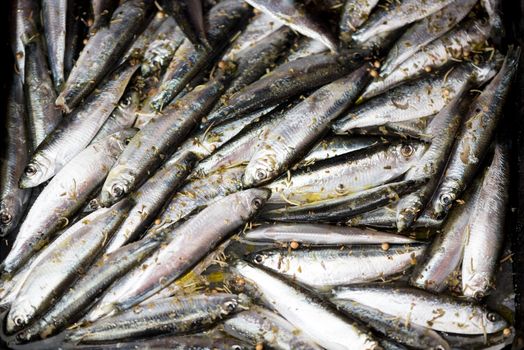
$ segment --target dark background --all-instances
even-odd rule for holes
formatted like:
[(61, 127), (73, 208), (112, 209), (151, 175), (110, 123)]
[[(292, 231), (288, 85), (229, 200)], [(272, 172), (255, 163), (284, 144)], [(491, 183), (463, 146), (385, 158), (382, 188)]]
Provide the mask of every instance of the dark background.
[[(507, 232), (511, 240), (513, 254), (514, 281), (516, 289), (516, 325), (517, 334), (512, 349), (524, 349), (524, 73), (524, 55), (523, 53), (518, 74), (505, 109), (505, 118), (500, 127), (500, 131), (503, 136), (511, 139), (512, 159), (512, 184), (510, 208), (515, 208), (515, 210), (509, 210)], [(0, 0), (0, 55), (2, 60), (0, 66), (0, 132), (0, 147), (4, 147), (5, 137), (4, 123), (7, 88), (14, 65), (11, 49), (8, 41), (9, 35), (10, 0)], [(506, 38), (502, 41), (503, 45), (516, 43), (524, 48), (524, 0), (500, 0), (503, 2), (506, 30)], [(0, 261), (5, 256), (7, 248), (6, 240), (1, 238), (0, 247)]]

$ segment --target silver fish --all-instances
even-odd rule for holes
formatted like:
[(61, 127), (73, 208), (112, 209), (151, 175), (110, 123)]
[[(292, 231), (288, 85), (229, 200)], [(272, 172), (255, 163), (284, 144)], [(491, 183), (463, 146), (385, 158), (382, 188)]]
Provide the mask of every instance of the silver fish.
[(275, 272), (290, 279), (304, 284), (317, 290), (328, 291), (334, 286), (363, 283), (379, 280), (386, 280), (392, 276), (402, 273), (414, 265), (419, 257), (424, 253), (426, 247), (422, 245), (406, 246), (393, 246), (385, 250), (380, 246), (374, 245), (367, 246), (353, 246), (345, 249), (333, 248), (324, 248), (285, 250), (278, 249), (258, 251), (247, 258), (253, 263)]
[(110, 115), (122, 95), (129, 80), (138, 66), (126, 64), (117, 69), (113, 74), (109, 76), (105, 83), (87, 99), (83, 106), (62, 120), (37, 148), (31, 158), (20, 181), (20, 187), (25, 188), (35, 187), (50, 179), (57, 173), (88, 145)]
[(444, 332), (467, 334), (479, 334), (494, 333), (507, 327), (507, 322), (497, 314), (479, 305), (461, 301), (445, 295), (436, 295), (418, 289), (388, 284), (374, 285), (339, 287), (333, 291), (334, 298), (341, 300), (352, 300), (369, 307), (374, 308), (410, 323)]
[(43, 244), (61, 228), (65, 227), (76, 210), (80, 209), (84, 202), (90, 195), (103, 181), (110, 168), (124, 148), (126, 140), (134, 134), (135, 130), (127, 130), (110, 136), (96, 144), (92, 145), (81, 152), (62, 169), (49, 183), (40, 194), (30, 209), (20, 228), (16, 239), (9, 254), (1, 265), (2, 269), (8, 273), (14, 272), (26, 262), (34, 252), (42, 248)]
[(291, 62), (301, 58), (321, 53), (325, 53), (328, 49), (323, 43), (317, 40), (307, 37), (299, 37), (295, 45), (291, 49), (289, 54), (286, 58), (288, 62)]
[(321, 134), (325, 133), (333, 120), (352, 104), (369, 79), (368, 73), (365, 65), (349, 75), (319, 89), (307, 98), (285, 113), (283, 117), (275, 127), (266, 131), (262, 137), (262, 141), (257, 146), (257, 150), (251, 158), (247, 166), (242, 181), (244, 186), (251, 187), (266, 183), (284, 172), (312, 147)]
[(445, 172), (433, 197), (431, 204), (431, 213), (436, 217), (441, 216), (448, 211), (456, 198), (465, 188), (473, 177), (489, 146), (491, 138), (502, 115), (502, 109), (514, 75), (517, 69), (520, 55), (520, 48), (510, 47), (502, 67), (493, 80), (486, 86), (481, 94), (471, 104), (465, 118), (466, 122), (460, 131), (451, 153), (450, 159)]
[(238, 259), (232, 266), (233, 271), (255, 286), (267, 302), (271, 304), (273, 308), (294, 326), (298, 328), (319, 345), (328, 349), (357, 349), (368, 350), (380, 348), (377, 341), (367, 330), (360, 325), (338, 313), (335, 308), (296, 285), (289, 284), (265, 270), (253, 266)]
[(23, 82), (25, 75), (25, 52), (23, 38), (30, 38), (34, 36), (38, 33), (40, 7), (39, 9), (39, 2), (31, 0), (14, 0), (10, 2), (10, 43), (13, 55), (15, 59), (17, 71), (22, 78)]
[(464, 256), (462, 266), (462, 289), (465, 296), (474, 297), (479, 299), (487, 295), (494, 284), (496, 269), (499, 263), (499, 257), (504, 239), (504, 225), (509, 195), (509, 182), (510, 170), (508, 150), (508, 146), (499, 142), (496, 146), (493, 159), (484, 178), (478, 199), (471, 213), (464, 250)]
[[(263, 205), (269, 196), (269, 191), (264, 189), (251, 189), (232, 194), (212, 204), (178, 227), (163, 231), (168, 235), (167, 243), (158, 250), (140, 265), (114, 284), (110, 288), (85, 318), (89, 321), (93, 321), (107, 315), (111, 315), (120, 310), (125, 310), (141, 302), (156, 293), (181, 276), (211, 251), (215, 247), (251, 218)], [(211, 221), (215, 225), (208, 225)]]
[(248, 3), (257, 9), (264, 12), (298, 32), (321, 42), (333, 51), (337, 51), (337, 44), (335, 39), (332, 34), (311, 18), (301, 6), (301, 4), (293, 0), (276, 1), (274, 0), (247, 0)]
[(66, 20), (68, 0), (44, 0), (42, 3), (42, 14), (45, 36), (47, 41), (48, 55), (55, 88), (59, 92), (64, 80), (64, 65), (66, 33)]
[(339, 39), (345, 44), (350, 44), (352, 37), (352, 33), (354, 32), (367, 21), (368, 17), (379, 1), (377, 0), (346, 0), (339, 25), (340, 31)]

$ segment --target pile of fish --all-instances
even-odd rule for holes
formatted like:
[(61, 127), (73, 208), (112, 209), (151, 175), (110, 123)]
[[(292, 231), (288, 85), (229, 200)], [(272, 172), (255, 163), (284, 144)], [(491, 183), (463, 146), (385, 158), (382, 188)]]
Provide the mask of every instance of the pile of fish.
[(5, 111), (7, 139), (2, 149), (0, 188), (0, 233), (9, 243), (9, 251), (0, 265), (1, 340), (11, 348), (32, 349), (80, 348), (86, 349), (481, 349), (510, 343), (514, 337), (510, 248), (503, 229), (508, 208), (511, 145), (504, 133), (504, 106), (519, 62), (520, 48), (500, 46), (504, 31), (499, 0), (332, 0), (328, 1), (224, 0), (91, 0), (11, 0), (11, 42), (15, 62)]

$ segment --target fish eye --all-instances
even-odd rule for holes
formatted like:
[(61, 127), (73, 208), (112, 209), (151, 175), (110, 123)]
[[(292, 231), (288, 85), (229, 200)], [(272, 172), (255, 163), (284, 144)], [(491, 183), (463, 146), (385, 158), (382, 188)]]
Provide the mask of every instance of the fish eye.
[(125, 187), (122, 185), (118, 183), (115, 183), (111, 188), (111, 192), (114, 197), (118, 198), (122, 196), (125, 192)]
[(224, 309), (229, 312), (233, 312), (236, 308), (236, 303), (233, 301), (229, 301), (224, 303)]
[(259, 198), (254, 198), (251, 203), (252, 205), (255, 209), (260, 209), (258, 208), (262, 207), (262, 200)]
[(99, 208), (99, 204), (97, 199), (95, 198), (91, 200), (90, 199), (88, 206), (91, 210), (95, 210)]
[(254, 258), (253, 259), (256, 263), (261, 264), (264, 260), (264, 256), (263, 258), (262, 254), (256, 254)]
[(362, 57), (361, 53), (357, 52), (358, 53), (354, 53), (353, 58), (357, 60), (361, 59)]
[(126, 138), (124, 141), (124, 145), (127, 145), (125, 146), (129, 145), (129, 144), (131, 140), (131, 138)]
[(0, 222), (3, 224), (7, 224), (11, 222), (12, 218), (12, 216), (8, 213), (3, 211), (1, 212), (0, 213)]
[(498, 315), (492, 312), (489, 312), (487, 315), (487, 319), (492, 322), (494, 322), (498, 321), (499, 318)]
[(403, 145), (401, 148), (401, 152), (402, 156), (406, 157), (410, 157), (414, 152), (414, 147), (410, 145)]
[(474, 293), (474, 297), (476, 300), (480, 300), (484, 298), (484, 293), (480, 291), (478, 291)]
[(123, 107), (129, 107), (127, 106), (131, 105), (131, 98), (127, 97), (128, 98), (124, 98), (121, 102), (120, 105)]
[(31, 176), (35, 175), (38, 171), (37, 167), (33, 164), (30, 164), (25, 167), (24, 172), (27, 176)]
[(444, 193), (440, 195), (439, 199), (440, 203), (446, 206), (450, 205), (451, 204), (453, 199), (451, 195), (448, 193)]
[(22, 326), (24, 325), (24, 321), (22, 317), (18, 316), (14, 318), (13, 321), (16, 326)]
[(266, 171), (262, 170), (263, 169), (258, 169), (255, 174), (256, 179), (260, 181), (266, 179), (267, 175)]
[(239, 345), (232, 345), (231, 350), (240, 350), (243, 348)]

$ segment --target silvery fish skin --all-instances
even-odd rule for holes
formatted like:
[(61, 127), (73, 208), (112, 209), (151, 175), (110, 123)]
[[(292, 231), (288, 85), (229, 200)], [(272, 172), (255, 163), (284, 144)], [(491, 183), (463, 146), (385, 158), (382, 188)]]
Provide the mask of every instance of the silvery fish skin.
[(336, 286), (371, 282), (378, 280), (386, 280), (390, 277), (404, 272), (409, 268), (416, 264), (417, 260), (425, 251), (426, 245), (400, 246), (393, 246), (386, 250), (376, 244), (366, 246), (352, 246), (345, 249), (335, 248), (322, 248), (289, 250), (285, 249), (264, 250), (252, 254), (247, 258), (253, 263), (264, 267), (294, 281), (300, 282), (317, 290), (327, 291)]
[(56, 93), (54, 88), (52, 79), (49, 72), (42, 40), (38, 34), (25, 44), (24, 50), (25, 56), (25, 65), (24, 92), (28, 122), (29, 135), (33, 151), (35, 150), (62, 120), (62, 115), (60, 111), (53, 106), (53, 101), (56, 97)]
[(134, 203), (126, 218), (117, 230), (108, 244), (105, 249), (105, 253), (110, 253), (130, 242), (134, 241), (150, 225), (165, 203), (179, 187), (183, 182), (191, 170), (196, 160), (194, 155), (188, 152), (184, 152), (177, 158), (173, 158), (169, 160), (150, 178), (146, 182), (130, 195)]
[(160, 28), (166, 21), (167, 15), (162, 12), (156, 12), (156, 14), (150, 18), (152, 16), (147, 16), (145, 30), (144, 28), (142, 32), (138, 31), (139, 35), (128, 46), (123, 54), (118, 61), (117, 66), (131, 59), (135, 59), (143, 62), (145, 54), (149, 48), (152, 42), (156, 37), (157, 33)]
[(206, 46), (206, 49), (210, 49), (210, 44), (207, 37), (203, 15), (202, 5), (199, 0), (190, 0), (186, 1), (161, 1), (162, 9), (168, 13), (174, 18), (186, 37), (190, 40), (193, 45), (198, 45), (202, 44)]
[(83, 16), (87, 7), (85, 2), (77, 2), (73, 0), (69, 0), (67, 7), (66, 24), (66, 35), (64, 59), (64, 75), (67, 77), (71, 71), (83, 46), (83, 38), (87, 31), (87, 25), (83, 20)]
[(491, 138), (502, 115), (502, 109), (510, 88), (513, 77), (517, 69), (520, 55), (520, 48), (511, 47), (508, 52), (501, 69), (489, 84), (485, 87), (483, 91), (471, 104), (467, 113), (464, 118), (465, 123), (460, 131), (451, 153), (450, 159), (431, 203), (431, 214), (437, 217), (444, 215), (449, 209), (457, 197), (465, 188), (473, 177), (489, 146)]
[(247, 0), (247, 2), (255, 8), (268, 14), (292, 29), (304, 35), (320, 41), (332, 51), (337, 51), (337, 44), (336, 40), (331, 33), (320, 24), (310, 17), (303, 7), (303, 5), (293, 0), (286, 0), (282, 1), (274, 0)]
[(192, 213), (201, 209), (209, 204), (230, 194), (242, 190), (241, 179), (245, 169), (242, 165), (214, 173), (206, 177), (202, 178), (193, 179), (182, 186), (167, 205), (163, 213), (155, 220), (155, 224), (147, 232), (147, 234), (152, 234), (156, 231), (177, 225), (182, 220)]
[(370, 229), (361, 229), (357, 228), (322, 224), (265, 224), (246, 232), (243, 236), (244, 239), (255, 242), (277, 242), (281, 243), (294, 242), (310, 245), (333, 245), (337, 246), (344, 245), (370, 245), (375, 244), (380, 245), (384, 243), (395, 244), (407, 244), (416, 242), (413, 239), (386, 232), (382, 232)]
[(78, 222), (63, 233), (54, 244), (44, 250), (39, 265), (34, 267), (25, 280), (12, 304), (7, 317), (6, 326), (7, 332), (12, 333), (27, 326), (50, 307), (53, 299), (59, 296), (63, 288), (69, 287), (74, 278), (93, 262), (106, 242), (123, 218), (121, 212), (130, 205), (127, 201), (123, 201), (108, 209), (103, 208), (104, 214), (94, 213), (90, 215), (96, 216), (92, 221), (89, 216)]
[(145, 240), (129, 244), (111, 253), (104, 255), (94, 262), (84, 275), (77, 280), (74, 288), (68, 290), (58, 301), (55, 305), (30, 327), (17, 334), (17, 339), (25, 341), (31, 340), (37, 337), (44, 339), (58, 332), (66, 326), (78, 320), (80, 315), (92, 302), (97, 296), (115, 280), (123, 275), (138, 264), (156, 249), (157, 249), (161, 242), (156, 239), (151, 238)]
[(365, 56), (366, 50), (356, 49), (342, 55), (336, 55), (324, 53), (308, 56), (282, 64), (258, 80), (239, 91), (229, 98), (228, 103), (215, 111), (207, 117), (208, 124), (214, 122), (222, 122), (256, 110), (278, 104), (290, 97), (296, 96), (341, 77), (350, 72)]
[(128, 86), (127, 90), (121, 98), (118, 104), (104, 123), (93, 139), (90, 144), (97, 142), (114, 133), (133, 127), (137, 117), (136, 112), (138, 108), (139, 100), (139, 92)]
[(434, 292), (442, 292), (455, 277), (453, 274), (460, 265), (463, 259), (463, 252), (468, 233), (468, 224), (474, 208), (479, 199), (480, 187), (479, 181), (476, 181), (470, 189), (464, 199), (464, 203), (453, 210), (447, 218), (441, 231), (439, 231), (428, 249), (428, 254), (422, 259), (415, 269), (410, 279), (410, 284), (419, 288)]
[(34, 266), (38, 265), (38, 257), (42, 254), (39, 252), (32, 257), (31, 257), (17, 273), (12, 276), (7, 276), (3, 275), (1, 278), (0, 293), (0, 309), (4, 310), (9, 308), (11, 304), (17, 296), (19, 290), (26, 278), (29, 274)]
[(427, 178), (421, 178), (414, 180), (408, 180), (392, 183), (390, 183), (354, 193), (330, 199), (312, 202), (304, 205), (292, 206), (281, 209), (276, 209), (264, 212), (260, 215), (263, 219), (281, 222), (342, 222), (356, 215), (373, 210), (377, 208), (397, 201), (405, 195), (417, 190), (426, 183)]
[(213, 48), (212, 50), (199, 50), (193, 45), (189, 39), (184, 40), (180, 47), (177, 50), (163, 77), (159, 92), (146, 103), (155, 110), (160, 111), (169, 104), (197, 74), (212, 62), (217, 53), (221, 51), (228, 42), (227, 37), (237, 28), (244, 18), (248, 18), (251, 10), (248, 5), (241, 1), (237, 0), (226, 0), (219, 3), (211, 9), (208, 15), (208, 28), (207, 37), (209, 42)]
[[(216, 246), (244, 224), (263, 206), (270, 194), (268, 190), (262, 189), (251, 189), (232, 194), (210, 205), (184, 223), (173, 230), (168, 228), (163, 231), (167, 236), (167, 243), (124, 277), (111, 286), (102, 298), (86, 317), (87, 321), (93, 321), (107, 315), (111, 315), (120, 310), (125, 310), (141, 302), (156, 293), (181, 276), (208, 254)], [(211, 221), (214, 225), (208, 225)]]
[(426, 134), (432, 135), (428, 148), (418, 163), (413, 166), (406, 174), (406, 179), (428, 178), (426, 185), (417, 191), (401, 199), (397, 206), (397, 230), (402, 231), (410, 227), (416, 219), (422, 212), (431, 198), (438, 184), (439, 179), (445, 168), (449, 154), (462, 121), (463, 113), (463, 101), (469, 90), (469, 84), (466, 84), (461, 91), (458, 92), (454, 99), (435, 116), (426, 130)]
[(334, 299), (333, 301), (339, 308), (368, 325), (372, 328), (390, 339), (414, 348), (421, 349), (446, 350), (450, 350), (451, 348), (444, 338), (434, 331), (428, 328), (411, 323), (406, 323), (399, 319), (384, 313), (380, 310), (364, 306), (354, 301), (347, 301)]
[(28, 160), (31, 148), (30, 142), (27, 138), (26, 121), (26, 115), (21, 77), (14, 76), (7, 99), (7, 106), (5, 118), (6, 122), (6, 136), (5, 143), (0, 154), (1, 163), (0, 168), (0, 237), (5, 236), (14, 231), (17, 227), (26, 209), (29, 202), (30, 190), (20, 189), (18, 185), (19, 180), (23, 172), (24, 165)]
[(88, 343), (156, 335), (168, 332), (174, 335), (186, 334), (209, 328), (223, 318), (245, 308), (242, 297), (232, 294), (218, 293), (209, 295), (204, 294), (182, 298), (174, 297), (153, 301), (139, 308), (125, 311), (117, 315), (100, 320), (89, 326), (69, 331), (67, 337), (70, 341)]
[(145, 19), (148, 9), (152, 5), (152, 0), (131, 0), (123, 3), (120, 7), (116, 9), (111, 18), (109, 26), (103, 27), (90, 37), (86, 45), (82, 51), (67, 79), (62, 90), (55, 103), (59, 107), (63, 109), (66, 113), (70, 113), (95, 87), (111, 69), (116, 62), (118, 58), (130, 41), (140, 28)]
[(504, 227), (506, 208), (508, 203), (510, 168), (508, 150), (508, 146), (498, 142), (495, 148), (495, 153), (490, 166), (484, 177), (478, 200), (472, 212), (465, 243), (462, 270), (462, 291), (465, 296), (472, 297), (479, 299), (488, 294), (494, 285), (495, 272), (499, 262), (499, 258), (504, 238)]
[(415, 23), (402, 35), (391, 49), (381, 68), (381, 74), (388, 75), (394, 70), (403, 62), (418, 51), (431, 42), (441, 37), (463, 19), (471, 10), (477, 2), (477, 0), (456, 0), (433, 14)]
[(338, 287), (333, 292), (334, 298), (341, 300), (353, 300), (363, 305), (377, 309), (394, 317), (398, 317), (411, 323), (438, 331), (473, 335), (494, 333), (507, 327), (508, 323), (496, 313), (490, 311), (479, 305), (455, 299), (445, 295), (437, 295), (413, 288), (388, 284), (375, 285)]
[(319, 137), (327, 131), (331, 122), (352, 104), (369, 79), (366, 65), (364, 65), (351, 74), (319, 89), (307, 98), (285, 113), (277, 125), (265, 132), (247, 166), (242, 180), (244, 187), (251, 187), (266, 183), (272, 180), (292, 166), (302, 155), (308, 152)]
[(466, 22), (425, 46), (401, 63), (390, 73), (385, 76), (384, 79), (376, 81), (369, 85), (363, 95), (366, 99), (380, 94), (389, 89), (400, 84), (405, 81), (413, 79), (435, 69), (437, 69), (455, 60), (461, 60), (472, 52), (481, 50), (488, 38), (489, 28), (484, 20), (472, 20)]
[(36, 149), (29, 162), (20, 181), (20, 187), (25, 188), (35, 187), (50, 179), (56, 174), (87, 146), (100, 129), (117, 104), (124, 91), (129, 80), (138, 67), (126, 64), (115, 71), (98, 90), (93, 93), (81, 107), (63, 119)]
[[(226, 56), (225, 62), (231, 61), (236, 67), (236, 73), (229, 86), (222, 96), (222, 100), (227, 104), (227, 99), (235, 93), (239, 91), (255, 81), (265, 74), (269, 69), (273, 67), (280, 56), (294, 35), (290, 28), (286, 27), (282, 27), (257, 42), (251, 47), (246, 48), (235, 55)], [(236, 45), (234, 41), (232, 45)]]
[(294, 168), (298, 168), (313, 164), (315, 162), (354, 152), (374, 146), (383, 143), (388, 142), (378, 137), (354, 136), (347, 136), (331, 135), (326, 137), (316, 144), (311, 150), (301, 161), (296, 164)]
[(423, 6), (416, 0), (405, 0), (400, 2), (389, 3), (373, 13), (363, 26), (352, 36), (353, 40), (362, 43), (379, 34), (393, 30), (426, 17), (440, 10), (455, 0), (430, 0), (425, 2)]
[(291, 172), (289, 176), (285, 176), (265, 186), (272, 190), (272, 196), (268, 203), (281, 204), (303, 204), (320, 200), (338, 197), (386, 183), (404, 174), (422, 155), (426, 147), (424, 143), (416, 141), (410, 141), (406, 143), (393, 143), (389, 145), (380, 145), (368, 148), (363, 150), (317, 162), (311, 166)]
[(371, 12), (378, 3), (378, 0), (346, 0), (342, 12), (342, 16), (340, 20), (340, 40), (345, 44), (349, 44), (351, 41), (351, 35), (362, 25), (366, 22)]
[[(346, 224), (350, 226), (361, 226), (372, 227), (380, 229), (397, 229), (397, 211), (396, 207), (398, 203), (394, 203), (393, 205), (382, 207), (355, 217), (351, 218)], [(443, 220), (431, 218), (425, 210), (417, 219), (412, 226), (412, 228), (423, 228), (438, 229), (443, 225)]]
[(223, 322), (224, 331), (229, 334), (237, 338), (254, 343), (264, 343), (274, 349), (283, 350), (320, 350), (321, 348), (312, 341), (307, 335), (303, 334), (301, 330), (295, 327), (286, 320), (277, 314), (261, 307), (255, 306), (251, 306), (249, 310), (241, 312), (228, 319)]
[(39, 23), (39, 4), (37, 1), (29, 0), (14, 0), (10, 2), (10, 43), (16, 64), (17, 71), (23, 80), (25, 76), (25, 52), (23, 38), (32, 38), (37, 32), (37, 27)]
[(317, 40), (307, 37), (303, 36), (298, 38), (296, 43), (291, 49), (289, 54), (286, 58), (288, 62), (291, 62), (298, 59), (309, 56), (321, 53), (325, 53), (328, 49), (324, 44)]
[(482, 6), (488, 15), (490, 25), (491, 29), (491, 36), (496, 43), (500, 43), (500, 38), (504, 38), (505, 34), (504, 22), (502, 17), (501, 8), (503, 3), (499, 0), (481, 0), (480, 2)]
[(380, 349), (379, 344), (368, 331), (360, 325), (338, 313), (335, 308), (295, 284), (291, 285), (272, 274), (260, 268), (255, 267), (241, 260), (238, 260), (232, 264), (233, 271), (255, 286), (257, 290), (263, 295), (264, 300), (271, 304), (273, 308), (294, 326), (302, 331), (320, 346), (330, 349)]
[(425, 133), (426, 129), (432, 120), (434, 115), (425, 117), (398, 122), (389, 122), (382, 125), (370, 126), (368, 127), (352, 129), (349, 131), (351, 135), (372, 136), (380, 136), (385, 138), (390, 137), (406, 139), (408, 137), (423, 141), (429, 142), (432, 136)]
[(177, 49), (182, 43), (185, 37), (172, 18), (168, 16), (155, 33), (155, 38), (149, 45), (146, 51), (145, 50), (143, 61), (141, 65), (141, 72), (143, 77), (147, 77), (153, 75), (158, 72), (163, 70), (170, 62)]
[(332, 127), (333, 131), (338, 134), (343, 134), (354, 128), (374, 126), (394, 122), (416, 119), (432, 115), (438, 112), (451, 100), (467, 81), (475, 77), (476, 82), (480, 84), (493, 76), (495, 62), (487, 62), (478, 67), (466, 62), (452, 68), (447, 72), (443, 72), (436, 76), (425, 76), (413, 81), (409, 81), (378, 96), (352, 108), (347, 114), (336, 121)]
[(101, 192), (101, 204), (105, 206), (113, 203), (132, 191), (153, 171), (157, 168), (165, 157), (171, 155), (178, 146), (182, 143), (189, 132), (199, 123), (201, 118), (212, 105), (224, 88), (223, 84), (217, 80), (211, 80), (205, 85), (199, 86), (165, 110), (163, 114), (149, 121), (132, 139), (108, 175)]
[(68, 0), (44, 0), (42, 3), (42, 17), (45, 35), (47, 42), (48, 54), (50, 66), (53, 77), (54, 85), (58, 92), (64, 81), (64, 63), (65, 51), (66, 29), (66, 19)]
[(39, 250), (46, 241), (50, 238), (61, 228), (67, 225), (72, 215), (79, 209), (92, 193), (103, 181), (109, 170), (125, 146), (126, 139), (134, 135), (135, 130), (127, 130), (112, 135), (96, 144), (90, 146), (81, 152), (62, 169), (49, 183), (42, 191), (30, 209), (20, 228), (18, 235), (8, 256), (1, 266), (5, 272), (12, 273), (22, 266), (34, 252)]
[(99, 28), (106, 25), (108, 21), (111, 17), (112, 13), (118, 5), (119, 1), (117, 0), (91, 0), (91, 9), (93, 16), (93, 23), (90, 28), (90, 32), (95, 32)]

